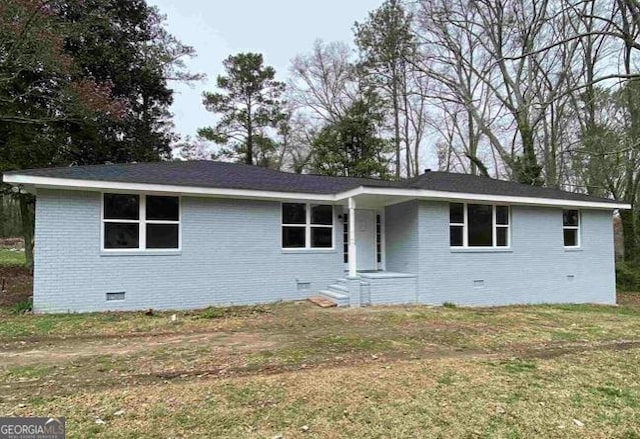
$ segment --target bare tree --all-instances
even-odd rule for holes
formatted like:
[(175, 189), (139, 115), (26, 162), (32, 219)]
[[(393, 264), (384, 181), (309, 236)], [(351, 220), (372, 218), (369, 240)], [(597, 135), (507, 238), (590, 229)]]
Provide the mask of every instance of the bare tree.
[(344, 114), (354, 100), (357, 93), (357, 83), (355, 79), (352, 58), (353, 52), (347, 44), (340, 42), (325, 43), (321, 40), (317, 40), (314, 44), (313, 50), (307, 54), (298, 55), (291, 60), (290, 73), (287, 90), (287, 99), (292, 106), (297, 109), (304, 109), (310, 118), (320, 123), (333, 123)]

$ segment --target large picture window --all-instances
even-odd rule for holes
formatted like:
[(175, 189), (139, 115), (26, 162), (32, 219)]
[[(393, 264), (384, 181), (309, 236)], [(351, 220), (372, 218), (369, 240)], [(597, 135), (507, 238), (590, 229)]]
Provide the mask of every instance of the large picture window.
[(450, 203), (450, 247), (510, 247), (510, 218), (508, 206), (479, 204)]
[(565, 247), (580, 247), (580, 215), (578, 210), (563, 210), (563, 238)]
[(334, 213), (332, 205), (328, 205), (305, 203), (282, 203), (282, 248), (287, 249), (329, 249), (333, 248), (333, 243)]
[(121, 250), (136, 249), (140, 250), (179, 249), (180, 245), (180, 201), (178, 197), (129, 194), (116, 194), (104, 193), (103, 198), (103, 250)]

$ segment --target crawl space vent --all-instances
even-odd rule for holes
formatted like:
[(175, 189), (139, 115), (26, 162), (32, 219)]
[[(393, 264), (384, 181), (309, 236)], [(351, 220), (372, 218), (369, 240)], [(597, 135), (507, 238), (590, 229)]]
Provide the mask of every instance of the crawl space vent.
[(125, 299), (125, 292), (107, 292), (106, 295), (106, 300), (109, 301), (121, 301)]

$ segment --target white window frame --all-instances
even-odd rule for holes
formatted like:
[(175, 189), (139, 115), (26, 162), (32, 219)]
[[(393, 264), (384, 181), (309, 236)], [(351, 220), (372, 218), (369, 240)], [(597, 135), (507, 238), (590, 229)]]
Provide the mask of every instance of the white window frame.
[[(510, 205), (504, 204), (496, 204), (477, 202), (472, 203), (462, 202), (449, 202), (449, 213), (451, 204), (463, 204), (463, 223), (453, 223), (449, 221), (449, 241), (450, 243), (451, 226), (463, 227), (463, 244), (460, 246), (454, 246), (450, 245), (451, 249), (511, 249), (511, 232), (512, 218)], [(468, 226), (469, 222), (468, 213), (468, 204), (490, 205), (492, 208), (492, 246), (470, 246), (468, 236)], [(508, 224), (497, 224), (496, 215), (497, 207), (507, 207)], [(503, 228), (507, 230), (507, 246), (497, 246), (497, 228)]]
[[(140, 253), (138, 252), (153, 253), (181, 252), (182, 248), (182, 197), (173, 195), (155, 194), (148, 194), (110, 191), (108, 192), (101, 192), (101, 214), (100, 212), (101, 223), (100, 238), (101, 242), (100, 246), (101, 252), (108, 253)], [(138, 220), (115, 219), (105, 219), (105, 209), (104, 202), (105, 194), (139, 195), (139, 216)], [(139, 232), (139, 238), (138, 247), (134, 248), (105, 248), (105, 223), (125, 223), (138, 224)], [(147, 224), (178, 224), (178, 248), (146, 248)], [(146, 220), (146, 196), (162, 196), (178, 198), (178, 220)]]
[[(280, 246), (283, 251), (302, 251), (306, 250), (323, 251), (334, 251), (336, 247), (335, 230), (336, 219), (335, 214), (335, 206), (325, 202), (304, 202), (289, 201), (280, 203)], [(294, 227), (305, 228), (305, 247), (284, 247), (282, 238), (283, 236), (283, 227)], [(305, 205), (305, 224), (285, 224), (283, 220), (283, 204), (301, 204)], [(311, 205), (327, 205), (331, 206), (332, 225), (311, 224)], [(332, 247), (311, 247), (311, 229), (314, 228), (331, 228)]]
[[(581, 221), (582, 223), (581, 214), (581, 209), (563, 209), (561, 213), (562, 227), (563, 235), (562, 233), (563, 247), (566, 249), (576, 249), (581, 247)], [(578, 222), (577, 226), (564, 226), (564, 212), (572, 210), (577, 211), (577, 216)], [(564, 230), (576, 230), (576, 245), (572, 246), (564, 245)]]

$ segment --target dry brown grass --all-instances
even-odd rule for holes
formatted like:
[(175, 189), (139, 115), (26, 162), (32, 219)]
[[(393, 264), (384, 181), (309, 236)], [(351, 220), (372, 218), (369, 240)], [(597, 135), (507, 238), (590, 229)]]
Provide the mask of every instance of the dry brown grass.
[(382, 307), (362, 309), (321, 309), (305, 303), (288, 303), (255, 308), (214, 309), (178, 314), (178, 322), (171, 322), (170, 313), (157, 313), (151, 317), (136, 313), (47, 316), (16, 316), (0, 313), (0, 413), (18, 415), (66, 415), (71, 437), (275, 437), (367, 438), (372, 437), (640, 437), (640, 309), (634, 304), (616, 307), (582, 305), (459, 309), (416, 307)]

